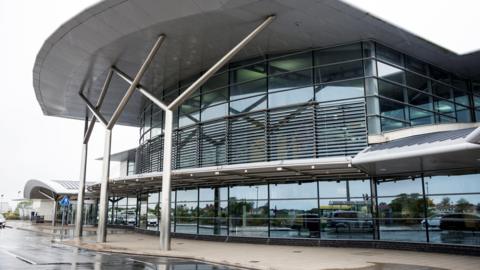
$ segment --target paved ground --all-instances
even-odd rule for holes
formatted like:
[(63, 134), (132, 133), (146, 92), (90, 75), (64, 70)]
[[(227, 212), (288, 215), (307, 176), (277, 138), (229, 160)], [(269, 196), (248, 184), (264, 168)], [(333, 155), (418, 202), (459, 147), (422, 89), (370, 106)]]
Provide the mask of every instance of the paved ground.
[(188, 270), (192, 269), (213, 270), (231, 270), (235, 269), (222, 266), (209, 265), (201, 262), (172, 258), (137, 256), (114, 253), (95, 252), (64, 245), (58, 242), (57, 236), (37, 232), (9, 228), (5, 229), (0, 229), (0, 269), (3, 270), (37, 269), (42, 270), (61, 270), (65, 269), (74, 270), (76, 269), (81, 270), (93, 269), (97, 270), (124, 269), (132, 270), (143, 269), (175, 269)]
[[(90, 235), (84, 237), (80, 240), (65, 239), (63, 243), (81, 248), (103, 252), (116, 252), (140, 255), (147, 255), (204, 260), (210, 262), (227, 264), (233, 266), (241, 266), (256, 269), (282, 270), (303, 269), (351, 269), (374, 270), (427, 269), (472, 269), (479, 270), (480, 257), (390, 250), (346, 248), (300, 247), (215, 242), (180, 239), (172, 239), (172, 251), (163, 252), (158, 249), (159, 241), (158, 237), (135, 233), (125, 230), (110, 230), (107, 243), (103, 244), (95, 244), (94, 228), (89, 228)], [(54, 231), (48, 226), (37, 226), (21, 225), (23, 229), (49, 231)]]

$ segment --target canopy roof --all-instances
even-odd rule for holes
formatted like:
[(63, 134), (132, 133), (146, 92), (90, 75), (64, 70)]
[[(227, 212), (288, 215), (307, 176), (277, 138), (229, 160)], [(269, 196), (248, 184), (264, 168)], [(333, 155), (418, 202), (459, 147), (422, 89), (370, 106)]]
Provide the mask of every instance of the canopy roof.
[(444, 172), (450, 173), (456, 171), (480, 170), (480, 145), (478, 144), (480, 128), (467, 128), (457, 130), (436, 132), (412, 136), (395, 140), (381, 144), (377, 144), (367, 148), (355, 156), (352, 160), (352, 165), (364, 171), (373, 176), (414, 175), (421, 173), (427, 174), (438, 174)]
[[(231, 0), (213, 1), (191, 0), (105, 0), (87, 9), (64, 24), (46, 40), (37, 57), (33, 72), (33, 82), (36, 96), (44, 114), (79, 119), (85, 117), (85, 105), (77, 94), (82, 88), (93, 104), (98, 96), (109, 67), (115, 65), (132, 77), (137, 71), (157, 36), (162, 33), (166, 34), (166, 40), (141, 83), (147, 88), (167, 87), (178, 81), (199, 73), (209, 67), (264, 19), (266, 15), (277, 14), (276, 20), (236, 56), (236, 60), (272, 53), (283, 52), (328, 46), (369, 39), (376, 40), (386, 45), (467, 78), (480, 78), (480, 55), (479, 51), (466, 55), (458, 55), (340, 1), (326, 0)], [(102, 111), (108, 118), (127, 89), (126, 83), (116, 76), (113, 80)], [(138, 115), (142, 105), (142, 98), (135, 94), (119, 120), (120, 124), (139, 125)]]
[[(350, 157), (330, 157), (326, 158), (304, 159), (250, 163), (244, 164), (228, 165), (198, 168), (177, 169), (172, 171), (172, 187), (175, 188), (203, 186), (208, 187), (223, 185), (259, 184), (268, 182), (272, 183), (279, 182), (300, 182), (317, 180), (322, 179), (330, 180), (359, 179), (366, 179), (367, 175), (357, 169), (352, 167)], [(133, 175), (112, 179), (109, 187), (111, 192), (115, 195), (119, 195), (145, 191), (160, 190), (162, 183), (162, 172), (154, 172), (150, 173)], [(101, 184), (96, 184), (89, 187), (92, 192), (98, 192)]]
[[(77, 195), (79, 188), (79, 181), (49, 180), (40, 180), (32, 179), (27, 181), (24, 188), (24, 199), (49, 199), (54, 198), (59, 195)], [(94, 183), (92, 182), (87, 182), (86, 187)]]

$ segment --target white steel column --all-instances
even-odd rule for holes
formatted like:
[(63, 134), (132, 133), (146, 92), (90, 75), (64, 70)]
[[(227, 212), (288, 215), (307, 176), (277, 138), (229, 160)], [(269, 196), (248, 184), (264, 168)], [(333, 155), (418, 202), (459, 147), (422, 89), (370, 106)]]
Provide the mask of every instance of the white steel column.
[[(274, 15), (269, 16), (248, 35), (218, 61), (208, 70), (186, 89), (184, 92), (168, 105), (168, 108), (165, 112), (164, 141), (164, 146), (162, 184), (162, 198), (160, 226), (160, 246), (161, 250), (170, 250), (170, 209), (171, 203), (170, 199), (171, 187), (171, 160), (173, 128), (173, 115), (172, 111), (179, 107), (186, 100), (221, 68), (227, 63), (243, 48), (275, 19)], [(151, 96), (143, 94), (147, 97), (151, 99)]]
[[(91, 120), (90, 124), (88, 124), (88, 113), (85, 119), (85, 126), (83, 142), (82, 149), (81, 166), (79, 184), (79, 190), (77, 198), (77, 209), (75, 221), (75, 226), (74, 237), (81, 237), (83, 234), (83, 229), (84, 197), (85, 193), (86, 171), (87, 167), (88, 147), (88, 143), (94, 127), (97, 117), (94, 115)], [(110, 69), (107, 75), (103, 85), (98, 99), (95, 108), (90, 108), (88, 100), (87, 100), (80, 91), (80, 96), (87, 102), (87, 106), (90, 110), (93, 109), (97, 110), (99, 116), (101, 116), (99, 110), (102, 105), (110, 84), (113, 74), (113, 70)], [(98, 119), (102, 122), (101, 118)]]
[[(131, 97), (137, 88), (142, 78), (160, 47), (165, 39), (165, 35), (163, 34), (158, 37), (156, 41), (140, 68), (119, 104), (113, 113), (111, 118), (106, 124), (104, 152), (103, 161), (103, 170), (100, 193), (99, 214), (99, 222), (97, 230), (97, 242), (106, 242), (106, 233), (108, 214), (108, 195), (109, 174), (110, 166), (111, 144), (112, 130), (128, 102)], [(95, 116), (101, 119), (102, 115), (94, 108), (90, 108), (91, 104), (85, 99), (87, 105)]]
[(171, 200), (170, 196), (171, 190), (171, 158), (172, 148), (173, 126), (173, 112), (170, 110), (165, 110), (164, 145), (163, 166), (162, 183), (161, 213), (160, 226), (160, 246), (161, 250), (170, 250), (170, 228), (171, 224), (170, 220)]
[(102, 170), (102, 174), (100, 194), (99, 211), (99, 219), (97, 231), (97, 242), (106, 242), (106, 233), (108, 214), (108, 190), (110, 166), (111, 143), (112, 135), (112, 129), (105, 129), (105, 137), (104, 152)]
[(79, 183), (79, 187), (77, 199), (77, 208), (75, 220), (75, 226), (74, 237), (81, 237), (83, 234), (83, 215), (85, 187), (86, 171), (87, 166), (87, 162), (88, 144), (84, 142), (82, 146), (81, 166)]

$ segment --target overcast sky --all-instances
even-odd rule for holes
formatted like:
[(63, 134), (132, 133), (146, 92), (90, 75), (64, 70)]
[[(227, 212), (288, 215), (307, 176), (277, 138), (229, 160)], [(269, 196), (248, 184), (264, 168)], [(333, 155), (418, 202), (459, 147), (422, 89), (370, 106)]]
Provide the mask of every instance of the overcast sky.
[[(0, 104), (0, 125), (1, 129), (0, 140), (0, 194), (4, 194), (6, 199), (14, 199), (23, 196), (23, 186), (28, 179), (47, 179), (78, 180), (79, 174), (83, 122), (74, 120), (43, 116), (35, 96), (32, 84), (32, 69), (36, 55), (46, 38), (51, 34), (63, 23), (97, 1), (93, 0), (0, 0), (0, 73), (2, 85)], [(348, 2), (453, 51), (463, 53), (472, 51), (480, 48), (479, 22), (477, 18), (480, 7), (480, 1), (460, 0), (455, 1), (447, 0), (348, 0)], [(88, 180), (98, 180), (101, 173), (101, 162), (93, 160), (103, 154), (103, 130), (97, 127), (90, 141), (88, 171)], [(114, 130), (112, 153), (137, 146), (138, 141), (138, 132), (137, 128), (117, 127)]]

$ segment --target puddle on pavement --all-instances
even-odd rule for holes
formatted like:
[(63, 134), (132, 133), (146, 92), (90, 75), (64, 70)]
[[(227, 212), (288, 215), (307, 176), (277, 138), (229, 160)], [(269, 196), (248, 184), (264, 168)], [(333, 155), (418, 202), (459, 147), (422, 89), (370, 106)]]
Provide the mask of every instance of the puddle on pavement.
[(385, 263), (381, 263), (371, 262), (373, 265), (365, 267), (357, 268), (338, 268), (326, 269), (329, 270), (448, 270), (445, 268), (440, 268), (417, 265), (401, 264)]

